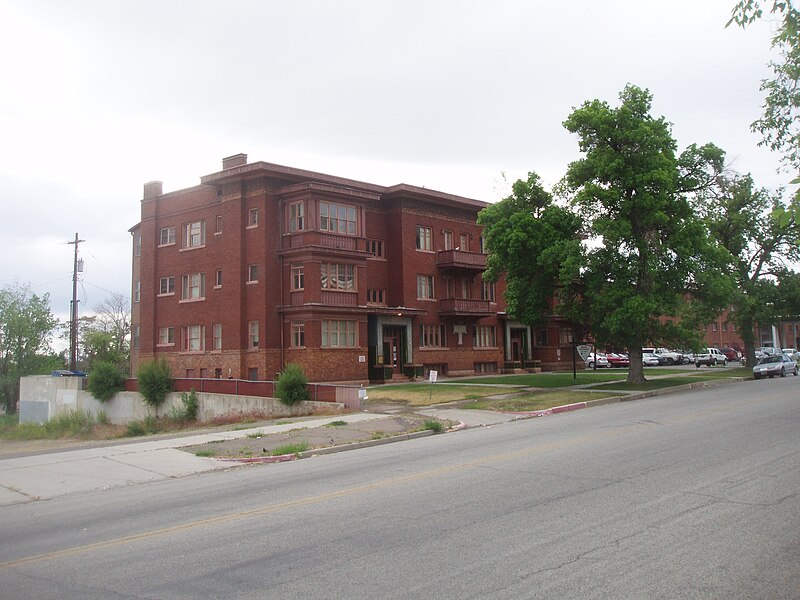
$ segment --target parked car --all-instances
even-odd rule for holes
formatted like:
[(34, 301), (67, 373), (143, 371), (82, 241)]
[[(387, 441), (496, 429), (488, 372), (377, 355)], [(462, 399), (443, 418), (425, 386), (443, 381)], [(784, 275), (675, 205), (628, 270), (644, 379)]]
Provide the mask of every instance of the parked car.
[(782, 350), (784, 354), (786, 354), (790, 358), (796, 362), (800, 363), (800, 352), (793, 348), (783, 348)]
[(642, 353), (642, 364), (645, 366), (658, 366), (660, 363), (659, 358), (656, 354), (648, 352)]
[(740, 360), (740, 353), (733, 348), (726, 347), (728, 348), (720, 348), (720, 350), (725, 356), (728, 361), (736, 361)]
[(629, 358), (627, 355), (619, 353), (608, 353), (606, 356), (610, 367), (615, 368), (625, 368), (629, 367)]
[(609, 367), (609, 363), (608, 359), (606, 355), (601, 353), (590, 353), (585, 361), (586, 368), (592, 369), (596, 367), (601, 368)]
[(698, 369), (703, 364), (710, 366), (721, 364), (724, 366), (727, 364), (727, 358), (718, 348), (706, 348), (695, 354), (695, 365)]
[(663, 348), (657, 348), (655, 352), (656, 355), (663, 359), (664, 364), (669, 365), (682, 364), (683, 360), (683, 354), (680, 352)]
[(791, 372), (794, 376), (798, 376), (798, 364), (785, 354), (768, 355), (761, 359), (759, 363), (753, 367), (753, 375), (754, 379), (759, 379), (765, 377), (773, 377), (777, 375), (784, 377)]
[(780, 353), (780, 349), (773, 347), (769, 346), (771, 347), (761, 347), (757, 348), (757, 352), (760, 352), (759, 351), (765, 355), (773, 355), (778, 354)]

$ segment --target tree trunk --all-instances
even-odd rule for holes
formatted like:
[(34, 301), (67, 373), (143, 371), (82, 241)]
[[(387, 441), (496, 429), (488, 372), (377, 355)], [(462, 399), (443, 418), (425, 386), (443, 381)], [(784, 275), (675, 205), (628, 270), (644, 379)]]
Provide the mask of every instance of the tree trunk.
[(756, 362), (755, 355), (755, 344), (754, 323), (751, 317), (742, 317), (740, 320), (740, 331), (745, 348), (744, 354), (746, 358), (746, 365), (750, 367), (754, 366)]
[(629, 348), (629, 368), (628, 372), (627, 383), (632, 384), (640, 384), (646, 382), (643, 371), (642, 356), (642, 348), (640, 343), (635, 347)]

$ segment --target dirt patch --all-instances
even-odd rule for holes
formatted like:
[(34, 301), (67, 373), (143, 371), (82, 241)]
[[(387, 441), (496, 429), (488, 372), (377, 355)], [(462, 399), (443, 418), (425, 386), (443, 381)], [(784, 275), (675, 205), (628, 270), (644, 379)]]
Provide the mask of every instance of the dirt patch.
[(264, 457), (272, 455), (283, 448), (292, 447), (310, 450), (338, 446), (401, 435), (423, 430), (426, 421), (440, 421), (445, 429), (455, 423), (417, 415), (396, 415), (383, 418), (353, 423), (343, 424), (334, 417), (328, 425), (314, 428), (305, 428), (298, 422), (298, 427), (284, 433), (274, 433), (257, 437), (253, 436), (180, 448), (196, 455), (220, 458), (243, 458)]

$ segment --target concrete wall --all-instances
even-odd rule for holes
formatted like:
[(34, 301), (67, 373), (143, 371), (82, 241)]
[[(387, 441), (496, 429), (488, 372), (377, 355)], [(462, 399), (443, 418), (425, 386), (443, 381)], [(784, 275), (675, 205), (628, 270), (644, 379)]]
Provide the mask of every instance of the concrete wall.
[[(97, 414), (103, 410), (111, 423), (122, 424), (142, 419), (152, 412), (142, 400), (139, 392), (120, 392), (106, 402), (97, 401), (88, 391), (82, 391), (82, 378), (40, 376), (21, 377), (20, 386), (20, 422), (32, 422), (43, 423), (69, 410)], [(220, 416), (256, 412), (277, 418), (306, 414), (311, 410), (338, 412), (345, 410), (342, 403), (324, 402), (304, 402), (294, 407), (285, 406), (279, 400), (272, 398), (212, 393), (198, 393), (199, 405), (198, 420), (209, 421)], [(172, 406), (182, 410), (181, 393), (173, 392), (168, 395), (166, 401), (159, 409), (159, 415), (169, 415)]]

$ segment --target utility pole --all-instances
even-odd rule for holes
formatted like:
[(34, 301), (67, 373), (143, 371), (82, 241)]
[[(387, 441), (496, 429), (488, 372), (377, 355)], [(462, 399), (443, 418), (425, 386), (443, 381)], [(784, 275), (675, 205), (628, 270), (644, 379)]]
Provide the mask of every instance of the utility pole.
[(77, 287), (78, 259), (78, 244), (86, 240), (79, 239), (78, 233), (76, 232), (74, 241), (66, 242), (69, 244), (74, 244), (73, 281), (73, 290), (71, 308), (70, 333), (70, 352), (69, 369), (73, 371), (77, 370), (78, 329), (78, 310)]

